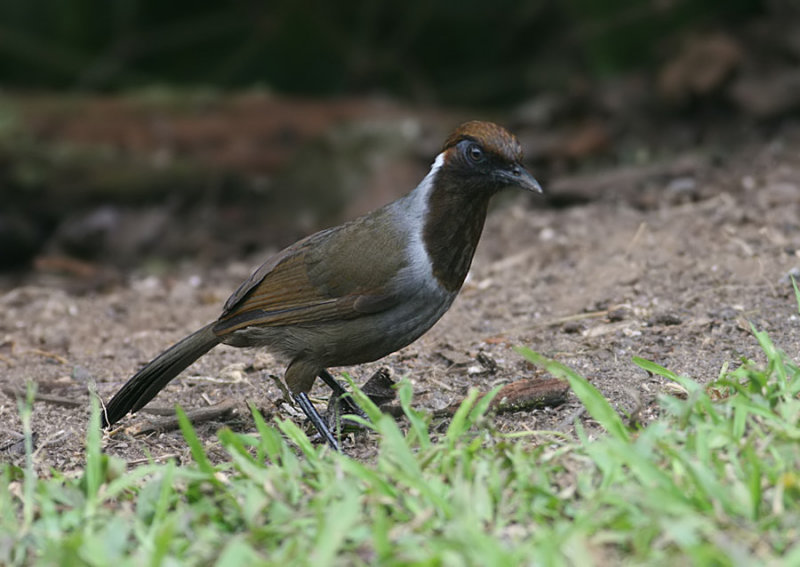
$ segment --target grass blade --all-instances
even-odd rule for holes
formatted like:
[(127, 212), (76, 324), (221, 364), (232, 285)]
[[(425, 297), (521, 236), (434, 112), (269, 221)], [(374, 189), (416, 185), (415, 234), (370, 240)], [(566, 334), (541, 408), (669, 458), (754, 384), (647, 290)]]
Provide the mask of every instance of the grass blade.
[(410, 430), (414, 433), (419, 441), (420, 446), (423, 450), (429, 448), (431, 443), (427, 424), (421, 413), (411, 407), (411, 402), (413, 395), (413, 391), (411, 385), (407, 380), (403, 380), (399, 386), (397, 391), (402, 409), (411, 426)]
[(96, 395), (90, 395), (90, 417), (87, 430), (86, 447), (86, 466), (84, 474), (87, 500), (87, 513), (91, 516), (96, 503), (96, 499), (103, 481), (103, 459), (101, 444), (100, 409), (98, 399)]
[(650, 373), (669, 379), (678, 383), (682, 382), (678, 375), (664, 367), (652, 361), (639, 357), (632, 357), (632, 362), (641, 368)]
[(556, 361), (547, 358), (526, 347), (518, 347), (514, 349), (532, 363), (542, 367), (555, 377), (565, 379), (569, 382), (571, 388), (584, 405), (591, 416), (610, 434), (618, 439), (627, 441), (631, 438), (624, 423), (619, 415), (608, 402), (599, 390), (592, 385), (584, 378), (566, 366)]
[(446, 437), (452, 446), (459, 437), (465, 433), (469, 426), (468, 421), (468, 417), (480, 393), (476, 388), (470, 388), (466, 397), (459, 406), (452, 418), (446, 433)]
[(192, 456), (201, 472), (206, 474), (213, 483), (218, 484), (221, 482), (215, 476), (214, 467), (208, 459), (203, 446), (194, 429), (189, 419), (182, 408), (179, 405), (175, 407), (180, 429), (184, 438), (189, 446)]

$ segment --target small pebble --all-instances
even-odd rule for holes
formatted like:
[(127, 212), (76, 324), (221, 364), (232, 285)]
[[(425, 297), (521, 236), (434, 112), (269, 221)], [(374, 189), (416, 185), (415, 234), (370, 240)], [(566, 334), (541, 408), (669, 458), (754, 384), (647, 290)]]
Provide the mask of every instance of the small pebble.
[(219, 378), (222, 380), (232, 382), (239, 382), (243, 380), (245, 375), (245, 363), (241, 362), (237, 362), (224, 367), (219, 374)]
[(666, 311), (655, 314), (648, 323), (652, 326), (657, 325), (669, 326), (680, 325), (682, 322), (682, 318), (677, 314), (670, 311)]
[(630, 310), (627, 306), (616, 306), (609, 309), (608, 312), (607, 317), (610, 322), (616, 322), (621, 321), (625, 319), (629, 316)]
[(573, 334), (582, 332), (584, 329), (584, 322), (579, 320), (567, 321), (562, 327), (562, 330), (564, 333)]

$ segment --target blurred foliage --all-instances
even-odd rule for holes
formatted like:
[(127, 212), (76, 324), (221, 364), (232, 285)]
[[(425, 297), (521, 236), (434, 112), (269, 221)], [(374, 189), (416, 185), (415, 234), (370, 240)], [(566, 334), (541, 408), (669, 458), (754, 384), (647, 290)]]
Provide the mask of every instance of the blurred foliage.
[(0, 84), (10, 87), (109, 91), (157, 83), (230, 87), (261, 85), (290, 94), (331, 95), (380, 91), (417, 100), (457, 103), (492, 103), (523, 98), (532, 90), (566, 83), (575, 72), (603, 75), (654, 62), (666, 39), (689, 28), (718, 26), (760, 13), (766, 0), (549, 0), (439, 1), (415, 0), (399, 3), (376, 0), (300, 0), (269, 2), (254, 0), (204, 0), (159, 2), (155, 0), (5, 0), (0, 3)]
[(707, 0), (703, 1), (659, 0), (607, 0), (600, 2), (593, 0), (569, 0), (563, 4), (569, 11), (569, 20), (576, 25), (577, 43), (590, 70), (599, 75), (612, 73), (627, 67), (645, 65), (654, 61), (666, 42), (674, 33), (696, 28), (708, 28), (721, 25), (762, 12), (762, 2), (753, 0)]

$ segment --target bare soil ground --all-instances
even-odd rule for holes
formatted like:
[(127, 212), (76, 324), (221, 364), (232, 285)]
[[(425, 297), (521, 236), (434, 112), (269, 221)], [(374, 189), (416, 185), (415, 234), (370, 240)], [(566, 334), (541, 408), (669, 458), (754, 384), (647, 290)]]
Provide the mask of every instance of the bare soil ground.
[[(791, 355), (800, 348), (797, 309), (788, 275), (800, 267), (800, 134), (788, 129), (765, 143), (752, 143), (715, 161), (702, 159), (678, 175), (635, 168), (553, 181), (554, 188), (603, 192), (584, 204), (549, 209), (526, 195), (509, 196), (497, 205), (490, 216), (470, 277), (454, 307), (428, 334), (414, 344), (374, 364), (344, 369), (361, 383), (382, 365), (413, 383), (416, 407), (433, 410), (463, 398), (471, 386), (484, 390), (522, 378), (545, 377), (512, 350), (522, 344), (573, 367), (597, 386), (619, 411), (646, 422), (654, 416), (656, 396), (671, 391), (663, 379), (649, 375), (630, 362), (637, 355), (704, 382), (716, 378), (726, 362), (732, 370), (744, 357), (761, 359), (749, 322), (769, 332), (774, 342)], [(159, 277), (132, 274), (110, 289), (77, 295), (48, 278), (30, 277), (21, 286), (0, 288), (0, 443), (2, 460), (19, 461), (21, 427), (15, 391), (24, 390), (27, 381), (37, 382), (39, 394), (63, 401), (37, 401), (34, 410), (38, 468), (69, 471), (81, 468), (91, 385), (107, 400), (139, 366), (175, 341), (217, 316), (225, 298), (273, 249), (264, 249), (244, 260), (208, 267), (186, 263)], [(286, 405), (269, 375), (282, 373), (283, 365), (262, 352), (221, 346), (209, 353), (168, 386), (150, 405), (168, 408), (177, 402), (190, 409), (231, 401), (238, 411), (197, 427), (213, 458), (225, 458), (216, 448), (216, 431), (222, 427), (252, 432), (248, 401), (269, 415), (303, 420)], [(189, 458), (187, 447), (179, 432), (136, 434), (124, 428), (105, 438), (105, 450), (133, 462), (142, 459)], [(552, 429), (571, 432), (577, 419), (592, 429), (593, 424), (572, 395), (561, 406), (500, 415), (494, 422), (501, 432)], [(372, 434), (345, 439), (347, 453), (367, 459), (379, 442)], [(124, 426), (141, 426), (153, 417), (144, 413), (125, 419)], [(322, 385), (313, 392), (322, 401), (329, 395)], [(702, 147), (690, 155), (704, 156)]]

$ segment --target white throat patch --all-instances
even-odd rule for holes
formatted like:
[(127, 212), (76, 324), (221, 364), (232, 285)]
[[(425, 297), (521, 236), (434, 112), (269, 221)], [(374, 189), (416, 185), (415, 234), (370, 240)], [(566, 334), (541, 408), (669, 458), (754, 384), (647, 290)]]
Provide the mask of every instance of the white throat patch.
[(423, 241), (423, 235), (430, 194), (433, 188), (437, 173), (444, 163), (444, 153), (442, 152), (435, 159), (429, 172), (414, 190), (406, 196), (407, 206), (405, 213), (409, 236), (408, 254), (411, 258), (411, 266), (424, 267), (425, 272), (432, 277), (432, 264)]

